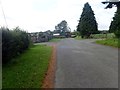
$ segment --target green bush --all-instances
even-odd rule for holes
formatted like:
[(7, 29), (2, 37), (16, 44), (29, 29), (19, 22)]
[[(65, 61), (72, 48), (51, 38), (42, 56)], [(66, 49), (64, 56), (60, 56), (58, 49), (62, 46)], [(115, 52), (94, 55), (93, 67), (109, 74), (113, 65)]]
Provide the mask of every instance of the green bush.
[(103, 38), (115, 38), (115, 37), (114, 33), (109, 33), (105, 34), (92, 34), (91, 37), (96, 39)]
[(117, 38), (120, 38), (120, 30), (116, 30), (114, 33)]
[(0, 27), (0, 29), (2, 32), (2, 63), (6, 63), (12, 59), (14, 57), (18, 55), (28, 48), (30, 43), (30, 42), (27, 32), (21, 30), (20, 28), (16, 27), (15, 29), (11, 30), (10, 30), (7, 28), (2, 27), (1, 29)]

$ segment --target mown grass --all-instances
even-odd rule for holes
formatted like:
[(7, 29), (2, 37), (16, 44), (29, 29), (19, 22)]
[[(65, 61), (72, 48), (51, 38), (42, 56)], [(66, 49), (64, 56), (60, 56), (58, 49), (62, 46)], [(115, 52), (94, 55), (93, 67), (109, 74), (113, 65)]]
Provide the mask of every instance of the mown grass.
[(2, 87), (5, 88), (40, 88), (42, 86), (42, 82), (43, 80), (48, 67), (49, 60), (51, 55), (52, 48), (48, 46), (42, 45), (34, 45), (34, 46), (18, 57), (13, 60), (7, 64), (3, 66), (3, 70), (2, 75), (3, 73), (2, 82)]
[(62, 40), (64, 38), (54, 38), (49, 41), (50, 42), (58, 42)]
[(116, 47), (120, 48), (120, 39), (113, 38), (111, 39), (99, 40), (96, 41), (96, 43), (106, 45)]

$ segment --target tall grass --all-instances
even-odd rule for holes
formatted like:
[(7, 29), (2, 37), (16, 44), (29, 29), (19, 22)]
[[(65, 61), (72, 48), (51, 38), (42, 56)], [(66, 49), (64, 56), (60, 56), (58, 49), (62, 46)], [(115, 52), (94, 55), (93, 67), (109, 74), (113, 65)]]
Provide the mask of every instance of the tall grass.
[(110, 33), (106, 34), (94, 34), (90, 36), (95, 39), (104, 38), (114, 38), (115, 37), (114, 33)]
[(81, 36), (77, 36), (76, 35), (75, 40), (81, 40), (82, 39)]
[(120, 48), (120, 39), (114, 38), (111, 39), (99, 40), (96, 41), (96, 43), (106, 45), (116, 47)]

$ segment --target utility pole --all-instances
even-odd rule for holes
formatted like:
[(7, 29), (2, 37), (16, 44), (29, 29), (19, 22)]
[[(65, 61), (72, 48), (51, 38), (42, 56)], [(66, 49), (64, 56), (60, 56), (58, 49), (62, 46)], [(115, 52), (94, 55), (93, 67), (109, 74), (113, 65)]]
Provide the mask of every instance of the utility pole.
[(7, 28), (8, 26), (6, 18), (4, 11), (2, 4), (2, 1), (0, 0), (0, 3), (2, 11), (4, 18), (6, 26)]

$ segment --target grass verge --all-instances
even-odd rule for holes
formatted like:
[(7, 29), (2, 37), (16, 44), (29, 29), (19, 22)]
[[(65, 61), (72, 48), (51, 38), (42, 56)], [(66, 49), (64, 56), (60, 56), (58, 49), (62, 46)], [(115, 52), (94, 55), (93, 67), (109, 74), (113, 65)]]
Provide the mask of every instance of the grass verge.
[(77, 40), (81, 40), (82, 39), (81, 36), (77, 36), (73, 39)]
[(114, 33), (109, 33), (107, 34), (92, 34), (91, 37), (95, 38), (93, 39), (105, 38), (114, 38), (115, 37)]
[(49, 62), (49, 60), (51, 56), (52, 47), (43, 45), (35, 45), (35, 46), (31, 48), (21, 55), (13, 60), (9, 63), (3, 66), (3, 70), (2, 74), (3, 72), (2, 84), (3, 88), (41, 88), (43, 79), (44, 79), (45, 74), (47, 70)]
[(106, 45), (116, 47), (120, 48), (120, 39), (106, 39), (104, 40), (97, 40), (96, 43)]
[(50, 42), (58, 42), (62, 40), (61, 38), (54, 38), (49, 41)]

